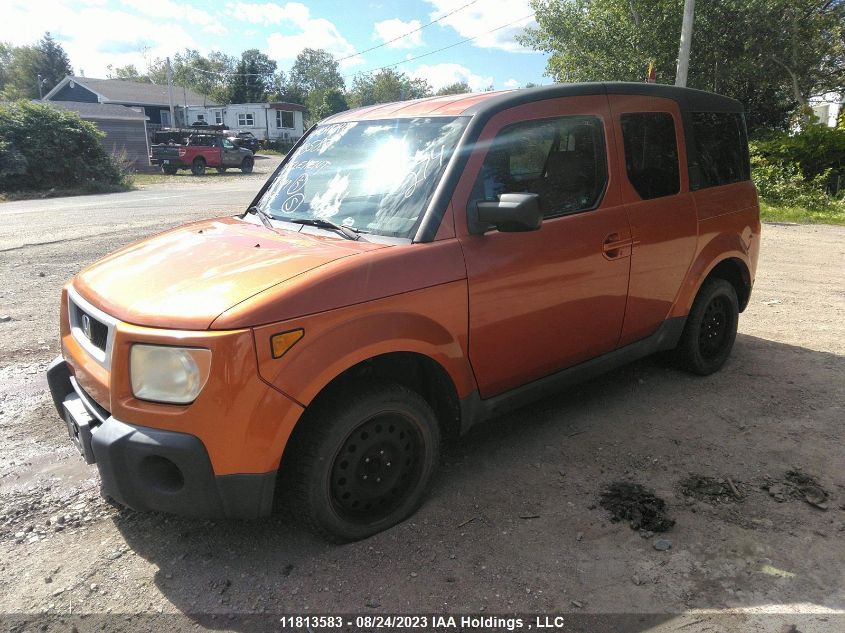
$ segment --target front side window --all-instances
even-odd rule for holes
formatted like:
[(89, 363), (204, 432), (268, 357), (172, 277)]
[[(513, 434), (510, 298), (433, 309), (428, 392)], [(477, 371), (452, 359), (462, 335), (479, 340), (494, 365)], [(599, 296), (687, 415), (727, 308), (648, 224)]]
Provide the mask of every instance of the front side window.
[(501, 194), (517, 192), (538, 194), (544, 216), (549, 217), (582, 211), (596, 207), (601, 199), (607, 180), (606, 156), (602, 123), (596, 116), (571, 116), (561, 118), (522, 122), (503, 128), (493, 141), (474, 186), (472, 200), (497, 200)]
[(680, 190), (680, 176), (677, 143), (673, 116), (667, 112), (647, 112), (621, 114), (621, 123), (628, 179), (643, 200), (678, 194)]
[(468, 119), (464, 117), (419, 117), (329, 124), (317, 127), (289, 157), (259, 202), (260, 208), (279, 220), (310, 219), (325, 219), (360, 231), (395, 237), (411, 237), (422, 216), (466, 126)]
[(691, 180), (693, 189), (723, 185), (750, 179), (750, 171), (744, 122), (741, 113), (692, 112), (691, 119), (695, 150), (695, 156), (691, 165)]
[(254, 115), (251, 113), (238, 113), (238, 125), (242, 127), (250, 127), (254, 126)]

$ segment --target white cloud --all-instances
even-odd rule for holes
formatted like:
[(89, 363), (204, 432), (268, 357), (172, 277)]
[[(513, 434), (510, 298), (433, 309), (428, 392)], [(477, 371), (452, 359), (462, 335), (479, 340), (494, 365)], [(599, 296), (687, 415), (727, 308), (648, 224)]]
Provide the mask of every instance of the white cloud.
[[(479, 37), (472, 43), (476, 47), (501, 49), (510, 52), (533, 52), (518, 43), (515, 38), (527, 27), (536, 26), (529, 0), (485, 0), (469, 6), (442, 20), (438, 24), (453, 28), (463, 38)], [(466, 0), (426, 0), (433, 8), (430, 19), (435, 19), (466, 4)], [(517, 21), (514, 25), (499, 29), (498, 27)], [(498, 28), (492, 33), (487, 32)], [(521, 20), (525, 16), (531, 16)]]
[(237, 2), (229, 4), (226, 9), (226, 13), (233, 18), (254, 24), (271, 25), (278, 25), (281, 30), (294, 32), (276, 32), (269, 34), (267, 42), (267, 52), (274, 60), (292, 61), (305, 47), (325, 49), (337, 58), (353, 56), (341, 62), (342, 68), (363, 63), (363, 58), (359, 55), (355, 55), (356, 50), (340, 32), (334, 23), (324, 18), (313, 18), (307, 5), (297, 2), (289, 2), (285, 4)]
[(520, 86), (520, 82), (513, 78), (510, 78), (503, 83), (504, 87), (514, 89), (512, 88), (517, 88)]
[(422, 46), (424, 43), (422, 39), (422, 32), (418, 30), (422, 25), (419, 20), (412, 20), (405, 22), (400, 19), (394, 18), (374, 23), (374, 27), (375, 31), (374, 35), (383, 42), (387, 43), (387, 48), (412, 48)]
[(182, 21), (195, 25), (206, 27), (207, 32), (216, 33), (226, 33), (226, 28), (217, 18), (204, 11), (183, 3), (178, 3), (171, 0), (121, 0), (121, 4), (132, 9), (137, 12), (156, 19), (171, 21)]
[(3, 11), (3, 39), (17, 45), (33, 44), (48, 30), (65, 49), (76, 74), (83, 70), (88, 77), (106, 77), (106, 65), (121, 66), (132, 63), (141, 70), (145, 69), (146, 61), (173, 54), (175, 50), (190, 47), (204, 49), (179, 22), (156, 19), (148, 14), (140, 15), (132, 9), (106, 9), (94, 2), (80, 3), (73, 0), (42, 0), (34, 4), (29, 0), (6, 0)]
[(447, 85), (459, 82), (466, 82), (474, 92), (483, 90), (493, 83), (493, 77), (475, 74), (468, 68), (456, 63), (442, 63), (431, 65), (421, 65), (408, 73), (413, 78), (425, 79), (431, 84), (435, 91)]

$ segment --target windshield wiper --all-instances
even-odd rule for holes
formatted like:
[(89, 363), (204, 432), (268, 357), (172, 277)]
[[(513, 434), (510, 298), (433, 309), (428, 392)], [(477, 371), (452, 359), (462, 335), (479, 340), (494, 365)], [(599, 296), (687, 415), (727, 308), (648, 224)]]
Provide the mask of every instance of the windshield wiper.
[(284, 220), (292, 223), (334, 230), (338, 232), (347, 239), (352, 240), (360, 240), (359, 230), (337, 224), (329, 220), (318, 218), (299, 218), (301, 219)]
[(268, 228), (273, 229), (274, 227), (271, 220), (271, 216), (256, 205), (249, 207), (247, 212), (256, 214), (264, 225), (264, 226)]

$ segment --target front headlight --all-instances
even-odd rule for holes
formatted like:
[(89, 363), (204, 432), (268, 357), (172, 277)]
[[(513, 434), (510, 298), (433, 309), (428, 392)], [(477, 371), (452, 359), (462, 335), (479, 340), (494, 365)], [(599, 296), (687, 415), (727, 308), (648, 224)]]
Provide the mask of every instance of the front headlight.
[(130, 354), (130, 375), (132, 391), (136, 398), (150, 401), (177, 404), (188, 404), (194, 401), (204, 386), (209, 374), (211, 358), (211, 351), (206, 349), (173, 347), (139, 344), (133, 344)]

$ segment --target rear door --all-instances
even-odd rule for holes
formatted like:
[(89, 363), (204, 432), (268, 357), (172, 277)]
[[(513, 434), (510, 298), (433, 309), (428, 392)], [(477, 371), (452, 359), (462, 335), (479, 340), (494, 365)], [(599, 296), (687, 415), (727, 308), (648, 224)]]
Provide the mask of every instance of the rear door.
[(615, 132), (619, 141), (616, 148), (617, 159), (624, 169), (621, 179), (621, 195), (630, 219), (633, 243), (628, 299), (620, 345), (628, 344), (651, 335), (668, 316), (695, 253), (698, 225), (695, 204), (689, 189), (686, 152), (683, 140), (683, 124), (679, 107), (674, 100), (652, 97), (610, 94), (609, 98)]
[[(619, 195), (616, 170), (608, 156), (616, 145), (606, 95), (546, 100), (512, 108), (493, 116), (481, 134), (476, 152), (470, 159), (453, 198), (457, 231), (464, 253), (468, 273), (470, 358), (483, 399), (615, 349), (622, 328), (629, 272), (630, 228)], [(539, 194), (545, 218), (539, 231), (516, 233), (489, 231), (483, 235), (469, 235), (466, 225), (466, 209), (480, 200), (495, 200), (501, 193), (528, 192)]]

